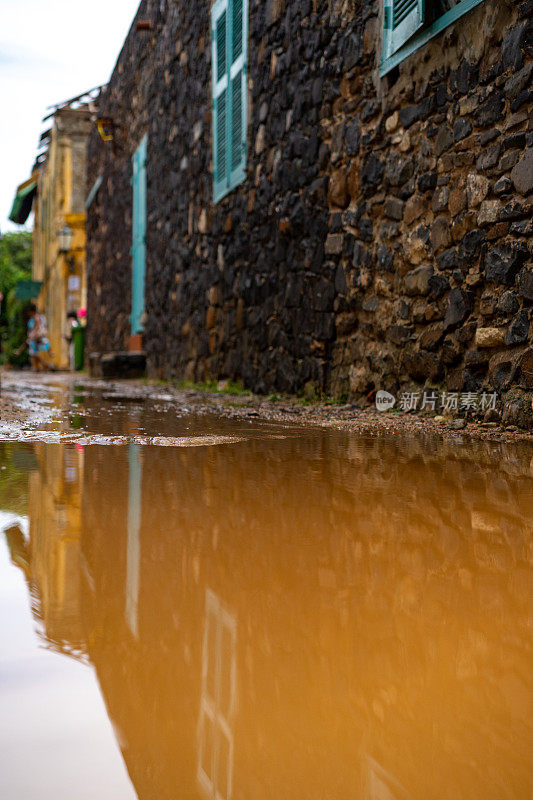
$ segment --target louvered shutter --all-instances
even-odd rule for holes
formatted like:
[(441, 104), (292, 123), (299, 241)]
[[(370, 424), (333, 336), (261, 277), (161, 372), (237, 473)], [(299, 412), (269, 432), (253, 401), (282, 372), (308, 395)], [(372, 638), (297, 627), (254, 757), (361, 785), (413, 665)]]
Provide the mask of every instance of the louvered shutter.
[(228, 163), (228, 137), (227, 133), (228, 117), (228, 54), (229, 36), (228, 13), (228, 0), (217, 0), (212, 9), (212, 77), (213, 105), (213, 154), (214, 176), (214, 197), (215, 201), (226, 194), (229, 176)]
[(231, 18), (231, 64), (230, 68), (231, 86), (231, 112), (229, 138), (230, 142), (230, 187), (236, 186), (245, 179), (246, 161), (246, 142), (247, 116), (246, 111), (247, 89), (246, 85), (247, 23), (248, 17), (247, 0), (230, 0)]
[(399, 49), (422, 27), (424, 20), (425, 0), (385, 0), (384, 9), (384, 57), (388, 58)]
[(247, 121), (246, 98), (246, 66), (248, 27), (248, 0), (217, 0), (211, 11), (212, 29), (213, 144), (214, 182), (214, 201), (219, 200), (233, 188), (245, 179), (246, 161), (246, 135)]

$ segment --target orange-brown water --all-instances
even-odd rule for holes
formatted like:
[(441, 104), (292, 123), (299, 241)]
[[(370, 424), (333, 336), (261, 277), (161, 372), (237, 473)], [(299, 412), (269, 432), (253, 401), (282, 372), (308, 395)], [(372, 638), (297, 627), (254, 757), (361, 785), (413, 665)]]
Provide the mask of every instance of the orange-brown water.
[[(244, 800), (432, 800), (525, 800), (533, 796), (532, 668), (533, 664), (533, 483), (531, 451), (499, 445), (363, 437), (346, 433), (185, 417), (173, 434), (198, 438), (194, 446), (0, 444), (1, 485), (0, 544), (0, 797), (12, 800), (125, 800), (217, 798)], [(125, 410), (124, 432), (139, 431), (139, 415)]]

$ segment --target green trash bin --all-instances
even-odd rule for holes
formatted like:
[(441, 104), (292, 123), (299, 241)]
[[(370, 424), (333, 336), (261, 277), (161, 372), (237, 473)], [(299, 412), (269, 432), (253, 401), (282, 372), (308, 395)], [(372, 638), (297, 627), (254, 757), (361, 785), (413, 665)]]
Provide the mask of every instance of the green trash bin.
[(72, 329), (72, 334), (74, 349), (74, 368), (77, 372), (84, 368), (85, 339), (86, 333), (85, 327), (81, 326), (77, 326)]

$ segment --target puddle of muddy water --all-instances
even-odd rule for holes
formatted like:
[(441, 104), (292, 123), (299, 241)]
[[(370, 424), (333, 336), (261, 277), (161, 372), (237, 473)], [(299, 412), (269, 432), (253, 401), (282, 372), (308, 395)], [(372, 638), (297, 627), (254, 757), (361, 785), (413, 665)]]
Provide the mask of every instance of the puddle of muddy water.
[[(146, 405), (125, 404), (112, 423), (103, 412), (105, 401), (83, 398), (87, 417), (76, 442), (0, 443), (0, 796), (15, 800), (99, 797), (103, 800), (202, 798), (414, 800), (530, 798), (532, 791), (532, 685), (533, 485), (530, 450), (483, 443), (465, 445), (401, 438), (372, 439), (337, 431), (294, 429), (181, 414), (167, 421)], [(143, 445), (147, 435), (174, 438), (179, 446)], [(105, 447), (91, 436), (114, 437), (128, 445)]]
[(206, 404), (196, 407), (194, 403), (186, 405), (183, 398), (179, 399), (171, 394), (157, 393), (147, 387), (115, 386), (111, 389), (104, 383), (86, 381), (79, 385), (70, 383), (48, 376), (40, 383), (34, 375), (19, 383), (3, 383), (3, 397), (12, 397), (19, 412), (18, 419), (0, 419), (0, 441), (43, 443), (66, 443), (123, 445), (133, 441), (140, 445), (181, 446), (197, 446), (203, 444), (219, 444), (234, 442), (248, 437), (252, 424), (256, 431), (274, 429), (271, 423), (254, 420), (258, 413), (252, 409), (248, 420), (245, 415), (239, 424), (231, 416), (231, 407), (226, 410), (228, 416), (219, 415)]

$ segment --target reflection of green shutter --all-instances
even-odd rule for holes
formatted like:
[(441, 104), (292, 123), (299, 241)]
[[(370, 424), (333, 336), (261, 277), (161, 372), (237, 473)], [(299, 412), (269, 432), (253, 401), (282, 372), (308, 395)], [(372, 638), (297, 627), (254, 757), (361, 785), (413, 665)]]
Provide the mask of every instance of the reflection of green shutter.
[(218, 200), (246, 179), (246, 133), (247, 123), (246, 100), (246, 66), (248, 23), (248, 0), (217, 0), (212, 9), (213, 119), (214, 199)]
[(424, 22), (424, 12), (425, 0), (384, 0), (384, 26), (383, 49), (383, 61), (398, 50), (420, 29)]
[(145, 273), (146, 251), (146, 164), (147, 140), (145, 136), (134, 155), (132, 160), (133, 172), (132, 184), (133, 188), (132, 262), (132, 275), (131, 328), (132, 336), (143, 331), (142, 319), (145, 305)]

